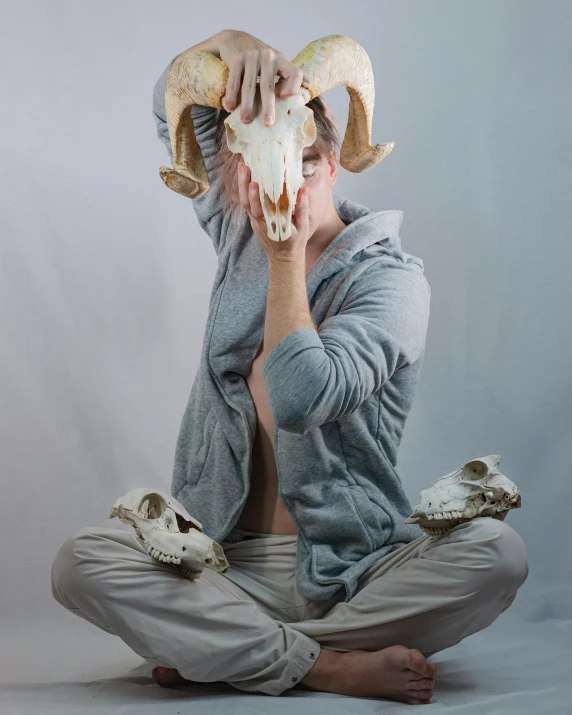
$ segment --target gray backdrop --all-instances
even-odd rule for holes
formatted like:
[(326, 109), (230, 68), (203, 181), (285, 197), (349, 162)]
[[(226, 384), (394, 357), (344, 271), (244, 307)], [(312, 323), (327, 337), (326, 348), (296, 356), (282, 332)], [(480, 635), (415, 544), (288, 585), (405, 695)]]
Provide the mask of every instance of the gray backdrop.
[[(571, 328), (570, 100), (572, 15), (570, 2), (432, 0), (428, 2), (300, 1), (284, 3), (175, 0), (168, 2), (3, 2), (2, 6), (1, 224), (0, 262), (1, 506), (1, 617), (6, 634), (50, 626), (58, 633), (92, 633), (93, 627), (75, 619), (51, 598), (50, 565), (62, 540), (85, 524), (129, 528), (106, 517), (116, 497), (136, 486), (153, 485), (168, 492), (177, 432), (198, 363), (216, 259), (210, 240), (198, 225), (190, 201), (164, 187), (157, 169), (169, 159), (155, 132), (151, 106), (153, 84), (173, 55), (225, 28), (246, 30), (293, 58), (308, 42), (328, 34), (347, 34), (363, 45), (371, 58), (377, 87), (372, 142), (396, 141), (392, 154), (374, 169), (358, 176), (341, 170), (335, 191), (377, 210), (403, 209), (402, 249), (422, 258), (433, 293), (426, 359), (397, 464), (411, 502), (416, 503), (421, 490), (473, 458), (498, 452), (501, 470), (522, 489), (522, 506), (506, 519), (526, 539), (531, 573), (517, 600), (523, 609), (535, 596), (553, 619), (569, 601), (571, 527), (568, 503), (571, 481), (569, 450), (572, 435)], [(326, 94), (344, 130), (348, 108), (347, 91), (339, 86)]]

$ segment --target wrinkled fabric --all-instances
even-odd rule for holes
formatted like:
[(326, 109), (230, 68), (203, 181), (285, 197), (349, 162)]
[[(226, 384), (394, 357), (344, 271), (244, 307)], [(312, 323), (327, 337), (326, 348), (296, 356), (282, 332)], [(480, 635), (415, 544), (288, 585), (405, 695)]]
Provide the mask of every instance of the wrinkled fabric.
[(192, 583), (178, 575), (173, 567), (149, 556), (136, 532), (102, 527), (85, 527), (63, 542), (52, 565), (52, 595), (62, 606), (101, 629), (120, 637), (130, 648), (151, 663), (177, 669), (184, 678), (199, 682), (225, 681), (239, 690), (277, 695), (299, 683), (316, 662), (322, 647), (343, 652), (354, 650), (375, 651), (397, 644), (418, 649), (427, 657), (490, 625), (513, 602), (529, 571), (524, 541), (512, 526), (484, 516), (458, 526), (442, 537), (424, 536), (381, 558), (361, 577), (357, 594), (347, 604), (339, 593), (323, 601), (308, 601), (296, 589), (296, 536), (262, 534), (234, 528), (222, 545), (231, 568), (223, 575), (207, 569)]
[[(342, 591), (346, 602), (356, 593), (359, 577), (380, 558), (423, 535), (417, 525), (403, 523), (412, 510), (396, 468), (397, 452), (423, 364), (431, 294), (421, 259), (402, 251), (399, 230), (404, 216), (401, 210), (376, 211), (333, 193), (335, 208), (346, 225), (305, 275), (311, 316), (318, 329), (300, 328), (285, 336), (265, 358), (263, 373), (274, 425), (274, 447), (281, 499), (297, 525), (297, 587), (306, 599), (325, 600)], [(268, 260), (250, 225), (222, 212), (220, 170), (216, 163), (215, 134), (219, 109), (194, 105), (191, 110), (196, 136), (208, 171), (210, 188), (205, 195), (191, 202), (201, 227), (209, 236), (218, 257), (200, 363), (183, 416), (176, 447), (171, 492), (203, 525), (206, 534), (221, 543), (235, 527), (248, 495), (257, 415), (246, 380), (263, 339), (268, 282)], [(173, 160), (165, 113), (165, 81), (170, 64), (156, 83), (153, 95), (153, 113), (159, 137)]]

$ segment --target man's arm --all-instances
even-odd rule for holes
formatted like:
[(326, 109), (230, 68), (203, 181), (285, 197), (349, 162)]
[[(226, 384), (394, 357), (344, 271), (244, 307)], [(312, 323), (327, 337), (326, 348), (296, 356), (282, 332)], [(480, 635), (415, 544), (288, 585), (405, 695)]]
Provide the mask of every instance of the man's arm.
[(268, 288), (264, 336), (264, 355), (268, 355), (274, 346), (278, 344), (282, 338), (298, 328), (316, 328), (311, 316), (307, 295), (305, 258), (290, 261), (270, 262), (268, 268)]
[[(200, 105), (192, 105), (191, 112), (195, 135), (200, 148), (208, 175), (210, 187), (206, 194), (191, 201), (200, 226), (210, 236), (217, 255), (223, 249), (228, 229), (228, 220), (224, 217), (222, 209), (222, 188), (221, 167), (217, 165), (216, 133), (219, 110), (214, 107), (208, 107)], [(157, 130), (157, 135), (167, 149), (171, 164), (173, 163), (173, 155), (166, 117), (165, 98), (166, 77), (172, 64), (180, 55), (176, 55), (169, 63), (156, 82), (153, 91), (153, 115)], [(218, 57), (220, 53), (220, 39), (222, 32), (186, 50), (182, 54), (203, 50), (207, 50)]]
[(382, 387), (397, 370), (420, 359), (424, 351), (429, 315), (430, 289), (421, 267), (416, 263), (383, 258), (363, 270), (348, 289), (338, 313), (327, 317), (316, 330), (306, 309), (306, 290), (302, 288), (303, 271), (282, 266), (269, 282), (269, 299), (270, 311), (265, 328), (270, 348), (263, 364), (263, 373), (272, 415), (276, 425), (285, 430), (300, 434), (354, 412), (371, 395)]

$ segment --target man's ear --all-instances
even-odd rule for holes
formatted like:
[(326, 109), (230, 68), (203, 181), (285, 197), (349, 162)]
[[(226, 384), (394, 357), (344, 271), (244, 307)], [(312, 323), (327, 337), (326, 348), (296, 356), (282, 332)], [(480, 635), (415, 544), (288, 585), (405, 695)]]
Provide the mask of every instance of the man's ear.
[(329, 163), (330, 177), (330, 185), (332, 186), (336, 183), (338, 175), (338, 171), (339, 165), (338, 165), (336, 152), (334, 148), (331, 148), (330, 158), (328, 162)]

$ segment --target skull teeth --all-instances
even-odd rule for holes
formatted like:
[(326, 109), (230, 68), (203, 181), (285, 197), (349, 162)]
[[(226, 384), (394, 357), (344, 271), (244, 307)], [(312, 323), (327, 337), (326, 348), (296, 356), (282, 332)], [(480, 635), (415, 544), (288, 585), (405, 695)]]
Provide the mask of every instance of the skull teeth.
[(191, 580), (195, 580), (201, 573), (201, 571), (198, 571), (179, 566), (178, 570), (183, 576), (190, 579)]
[(165, 563), (181, 564), (181, 558), (170, 555), (165, 554), (151, 545), (148, 541), (144, 541), (145, 548), (150, 555), (155, 558)]
[(145, 548), (151, 556), (165, 563), (171, 563), (177, 565), (179, 573), (190, 580), (194, 580), (201, 574), (201, 570), (195, 570), (181, 566), (181, 558), (167, 555), (154, 547), (148, 542), (144, 541)]
[(441, 535), (446, 533), (451, 529), (444, 527), (438, 528), (424, 527), (424, 530), (427, 535)]
[(425, 518), (429, 520), (440, 519), (451, 519), (462, 518), (463, 511), (447, 511), (439, 513), (433, 514), (428, 514)]

